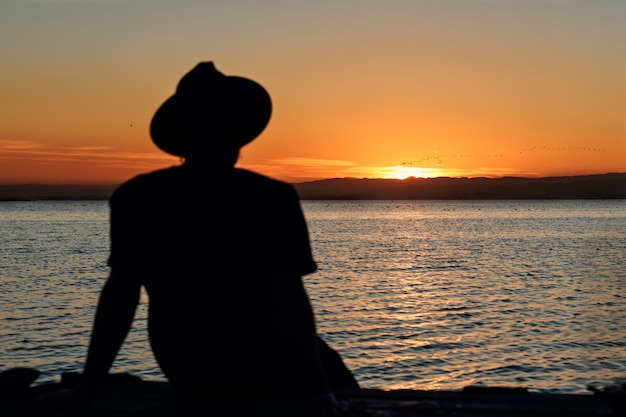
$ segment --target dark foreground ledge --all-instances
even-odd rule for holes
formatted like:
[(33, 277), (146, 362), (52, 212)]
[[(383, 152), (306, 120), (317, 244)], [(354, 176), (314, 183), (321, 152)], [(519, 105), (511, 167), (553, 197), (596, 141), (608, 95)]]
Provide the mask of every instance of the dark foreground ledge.
[[(585, 394), (554, 394), (530, 392), (524, 388), (468, 387), (461, 391), (383, 390), (373, 389), (353, 389), (335, 393), (343, 415), (351, 417), (397, 417), (462, 416), (475, 417), (500, 416), (523, 417), (563, 416), (580, 417), (595, 416), (614, 417), (626, 415), (626, 392), (623, 385), (606, 388)], [(70, 388), (74, 383), (76, 374), (63, 374), (61, 382), (32, 386), (38, 375), (38, 371), (28, 368), (16, 368), (0, 373), (0, 417), (80, 417), (199, 416), (294, 417), (314, 416), (301, 410), (297, 411), (278, 399), (265, 403), (210, 402), (192, 404), (180, 398), (168, 383), (156, 381), (143, 381), (139, 378), (128, 374), (112, 374), (95, 406), (89, 409), (54, 408), (43, 404), (38, 400), (41, 396), (60, 388)]]

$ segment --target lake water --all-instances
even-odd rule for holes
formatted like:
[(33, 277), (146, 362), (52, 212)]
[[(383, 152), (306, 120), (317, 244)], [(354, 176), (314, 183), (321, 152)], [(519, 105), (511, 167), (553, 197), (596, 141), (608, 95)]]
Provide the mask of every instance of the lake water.
[[(626, 377), (626, 200), (513, 200), (505, 201), (302, 201), (319, 270), (304, 280), (315, 309), (320, 335), (339, 351), (363, 388), (460, 389), (467, 385), (522, 386), (538, 392), (583, 393), (591, 383), (604, 385)], [(42, 373), (37, 383), (58, 381), (62, 372), (81, 370), (98, 294), (108, 274), (108, 207), (106, 201), (36, 201), (32, 202), (0, 202), (0, 353), (0, 370), (21, 366), (37, 368)], [(129, 372), (148, 380), (163, 379), (150, 351), (146, 327), (146, 298), (144, 294), (133, 329), (115, 362), (113, 372)]]

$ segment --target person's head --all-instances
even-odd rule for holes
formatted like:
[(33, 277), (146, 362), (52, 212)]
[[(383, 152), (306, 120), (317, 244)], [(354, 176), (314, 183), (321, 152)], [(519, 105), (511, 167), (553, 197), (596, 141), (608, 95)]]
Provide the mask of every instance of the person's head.
[(227, 76), (217, 70), (212, 62), (201, 62), (184, 76), (179, 82), (175, 93), (163, 103), (155, 113), (150, 126), (150, 132), (153, 142), (163, 151), (187, 159), (191, 158), (212, 160), (217, 162), (229, 157), (235, 163), (240, 148), (253, 140), (264, 130), (270, 119), (272, 108), (270, 96), (262, 86), (249, 79), (236, 76)]

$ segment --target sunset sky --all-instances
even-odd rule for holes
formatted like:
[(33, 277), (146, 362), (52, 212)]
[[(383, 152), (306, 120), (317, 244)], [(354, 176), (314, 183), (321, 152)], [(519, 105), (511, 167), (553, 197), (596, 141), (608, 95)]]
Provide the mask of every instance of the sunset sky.
[(0, 184), (33, 183), (120, 183), (136, 174), (180, 163), (178, 159), (160, 151), (151, 141), (147, 127), (156, 108), (173, 93), (179, 78), (200, 61), (212, 61), (224, 74), (250, 77), (266, 87), (273, 99), (274, 113), (266, 131), (243, 149), (239, 165), (291, 183), (332, 177), (389, 178), (447, 176), (548, 176), (626, 172), (626, 0), (49, 0), (1, 0), (0, 9)]

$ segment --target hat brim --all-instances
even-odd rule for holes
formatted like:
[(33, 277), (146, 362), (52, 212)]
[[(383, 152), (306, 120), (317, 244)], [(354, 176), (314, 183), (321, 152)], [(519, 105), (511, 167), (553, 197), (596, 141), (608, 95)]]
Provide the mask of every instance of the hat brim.
[[(239, 149), (253, 140), (265, 129), (271, 117), (272, 105), (269, 95), (263, 87), (249, 79), (233, 76), (226, 76), (220, 88), (201, 94), (194, 95), (177, 93), (168, 98), (156, 111), (150, 126), (150, 134), (155, 145), (167, 153), (186, 158), (189, 147), (190, 135), (184, 134), (182, 124), (197, 126), (205, 125), (203, 141), (220, 141), (215, 146)], [(193, 140), (198, 140), (196, 135)], [(192, 149), (198, 149), (197, 145)]]

